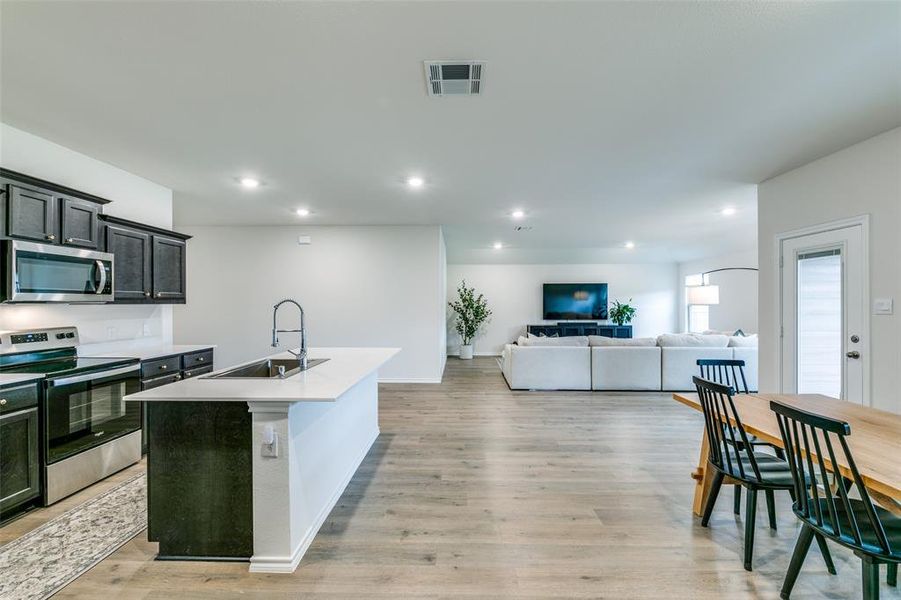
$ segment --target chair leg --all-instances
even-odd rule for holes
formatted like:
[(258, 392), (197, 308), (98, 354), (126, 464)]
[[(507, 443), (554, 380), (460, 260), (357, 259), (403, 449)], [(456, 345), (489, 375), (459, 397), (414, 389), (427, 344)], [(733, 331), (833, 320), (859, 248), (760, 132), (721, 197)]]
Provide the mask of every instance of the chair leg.
[(773, 490), (767, 489), (765, 492), (767, 507), (768, 514), (769, 524), (770, 529), (775, 530), (777, 529), (774, 494)]
[(748, 488), (747, 493), (745, 523), (744, 548), (744, 568), (748, 571), (752, 571), (753, 546), (756, 523), (757, 490), (754, 488)]
[(828, 573), (835, 575), (837, 572), (825, 539), (821, 534), (815, 533), (816, 540), (818, 544), (821, 554), (827, 567)]
[(870, 556), (862, 555), (862, 580), (863, 600), (878, 600), (879, 596), (879, 563), (875, 561)]
[(810, 547), (814, 534), (813, 529), (806, 525), (802, 525), (801, 531), (796, 543), (790, 563), (781, 589), (780, 596), (783, 600), (788, 600), (802, 566)]
[(725, 475), (719, 471), (714, 471), (714, 478), (710, 489), (701, 523), (703, 527), (707, 527), (711, 515)]
[(733, 510), (735, 515), (740, 515), (741, 497), (741, 492), (742, 488), (741, 485), (734, 485), (734, 505)]
[(778, 447), (774, 447), (774, 449), (776, 457), (782, 460), (785, 460), (785, 454), (783, 449)]
[(897, 587), (898, 573), (898, 563), (888, 563), (887, 568), (887, 582), (889, 586), (893, 587)]

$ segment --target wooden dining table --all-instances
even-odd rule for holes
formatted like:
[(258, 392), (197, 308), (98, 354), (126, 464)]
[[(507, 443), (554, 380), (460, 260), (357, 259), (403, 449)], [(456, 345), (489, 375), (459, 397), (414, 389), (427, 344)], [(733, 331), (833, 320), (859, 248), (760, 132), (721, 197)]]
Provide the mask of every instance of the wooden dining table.
[[(816, 394), (796, 395), (753, 393), (734, 395), (735, 407), (746, 431), (763, 441), (784, 448), (776, 416), (769, 405), (774, 401), (806, 411), (847, 422), (851, 433), (846, 439), (863, 482), (873, 499), (892, 512), (901, 515), (901, 415), (896, 414)], [(701, 517), (713, 480), (713, 469), (708, 465), (709, 442), (705, 427), (703, 435), (698, 466), (692, 477), (697, 481), (692, 511)], [(698, 411), (702, 409), (697, 393), (677, 392), (672, 395), (675, 400)], [(839, 464), (829, 466), (847, 477), (852, 477), (849, 465), (843, 463), (845, 456), (837, 457)], [(733, 483), (727, 478), (726, 483)]]

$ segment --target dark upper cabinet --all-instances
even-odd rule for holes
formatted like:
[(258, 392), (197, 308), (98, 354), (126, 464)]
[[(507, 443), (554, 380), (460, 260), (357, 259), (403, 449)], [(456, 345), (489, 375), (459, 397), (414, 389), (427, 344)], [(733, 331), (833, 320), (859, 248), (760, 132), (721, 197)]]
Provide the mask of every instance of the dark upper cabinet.
[(113, 288), (116, 301), (137, 300), (151, 299), (152, 290), (151, 262), (152, 258), (151, 235), (133, 228), (109, 224), (105, 228), (105, 251), (114, 255), (114, 275)]
[(101, 212), (101, 206), (93, 202), (67, 197), (60, 197), (61, 228), (61, 244), (92, 249), (100, 248), (98, 216)]
[(186, 245), (184, 240), (155, 235), (152, 240), (153, 250), (153, 298), (157, 300), (184, 301), (186, 297), (185, 287)]
[(190, 236), (108, 215), (100, 215), (103, 233), (104, 250), (114, 255), (114, 290), (116, 303), (160, 303), (177, 304), (186, 302), (186, 241)]
[(98, 218), (108, 200), (53, 183), (0, 168), (0, 237), (92, 249), (100, 248), (100, 231)]
[(47, 243), (58, 243), (58, 227), (57, 198), (51, 193), (47, 193), (26, 187), (9, 184), (7, 215), (8, 229), (7, 233), (9, 237), (17, 238)]

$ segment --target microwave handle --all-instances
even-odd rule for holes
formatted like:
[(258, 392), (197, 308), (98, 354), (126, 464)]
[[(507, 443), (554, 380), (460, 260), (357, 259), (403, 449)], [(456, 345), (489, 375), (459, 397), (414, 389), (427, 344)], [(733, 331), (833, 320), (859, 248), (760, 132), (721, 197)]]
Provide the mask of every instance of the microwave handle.
[(96, 260), (95, 263), (96, 266), (99, 270), (100, 276), (100, 280), (95, 294), (102, 294), (106, 286), (107, 280), (107, 276), (106, 271), (103, 260)]

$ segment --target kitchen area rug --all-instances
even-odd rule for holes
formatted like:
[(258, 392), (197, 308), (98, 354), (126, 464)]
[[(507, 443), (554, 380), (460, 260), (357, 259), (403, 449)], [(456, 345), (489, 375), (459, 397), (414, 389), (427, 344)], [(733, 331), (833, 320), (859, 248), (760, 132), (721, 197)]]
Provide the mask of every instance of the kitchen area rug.
[(143, 473), (119, 484), (105, 493), (76, 506), (24, 535), (0, 547), (0, 598), (7, 600), (42, 600), (51, 596), (73, 580), (91, 568), (146, 528), (146, 478)]

